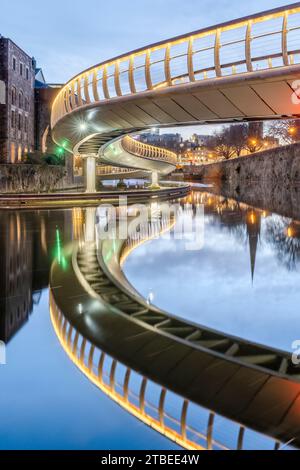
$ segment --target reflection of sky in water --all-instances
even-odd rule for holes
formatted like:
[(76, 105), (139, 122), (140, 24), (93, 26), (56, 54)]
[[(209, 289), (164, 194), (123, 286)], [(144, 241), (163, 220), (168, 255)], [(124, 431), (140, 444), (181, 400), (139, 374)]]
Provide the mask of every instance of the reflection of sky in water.
[(1, 386), (0, 391), (0, 449), (129, 449), (136, 448), (175, 449), (176, 446), (138, 421), (120, 408), (87, 380), (70, 360), (59, 343), (52, 326), (49, 315), (48, 292), (44, 291), (39, 305), (35, 307), (29, 321), (7, 345), (7, 365), (0, 367)]
[(299, 286), (300, 276), (297, 266), (289, 270), (277, 254), (267, 235), (267, 228), (281, 222), (281, 218), (276, 215), (261, 219), (260, 235), (257, 239), (254, 279), (252, 284), (249, 240), (245, 226), (235, 232), (230, 230), (210, 215), (205, 215), (205, 246), (199, 251), (187, 251), (183, 240), (166, 240), (162, 238), (150, 241), (139, 247), (130, 255), (124, 266), (125, 274), (138, 291), (146, 297), (151, 290), (154, 294), (154, 305), (197, 323), (251, 340), (291, 351), (291, 343), (300, 337), (300, 321), (298, 309), (300, 298)]

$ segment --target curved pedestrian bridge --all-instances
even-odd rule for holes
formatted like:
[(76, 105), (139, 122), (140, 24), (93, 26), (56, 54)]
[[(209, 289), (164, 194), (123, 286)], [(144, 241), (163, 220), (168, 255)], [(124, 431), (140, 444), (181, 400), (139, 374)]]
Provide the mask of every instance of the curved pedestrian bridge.
[[(87, 173), (93, 172), (92, 156), (102, 159), (107, 164), (116, 165), (115, 153), (107, 148), (106, 157), (103, 148), (107, 143), (124, 135), (135, 133), (147, 128), (206, 123), (233, 122), (299, 116), (299, 105), (296, 91), (300, 65), (300, 3), (291, 5), (210, 27), (148, 46), (100, 63), (78, 74), (63, 87), (57, 96), (52, 108), (51, 123), (54, 140), (74, 154), (89, 158)], [(151, 171), (160, 171), (161, 161), (152, 159)], [(125, 166), (129, 166), (130, 152), (124, 159)], [(119, 165), (123, 164), (123, 156), (119, 154)], [(149, 160), (144, 159), (144, 164), (149, 165)]]
[[(218, 429), (214, 429), (214, 423), (221, 415), (225, 420), (222, 425), (232, 433), (232, 448), (242, 448), (249, 432), (256, 431), (273, 440), (274, 448), (290, 443), (298, 448), (300, 442), (299, 427), (300, 376), (299, 369), (292, 365), (290, 354), (270, 347), (256, 344), (176, 317), (155, 307), (144, 300), (129, 283), (119, 266), (131, 252), (142, 243), (168, 230), (175, 223), (176, 217), (165, 219), (162, 215), (140, 228), (139, 235), (123, 240), (117, 238), (101, 240), (95, 236), (95, 208), (87, 209), (85, 234), (84, 238), (65, 247), (52, 267), (50, 279), (51, 295), (51, 315), (54, 327), (61, 343), (71, 359), (92, 382), (133, 415), (182, 446), (188, 448), (224, 448), (224, 442), (216, 437)], [(196, 428), (189, 426), (189, 409), (196, 405), (201, 408), (203, 419)], [(177, 411), (175, 417), (166, 412), (169, 394), (177, 394)], [(147, 393), (153, 382), (158, 388), (158, 399), (156, 405), (148, 402)], [(130, 389), (130, 379), (135, 373), (140, 377), (138, 391), (134, 393)], [(122, 378), (117, 373), (121, 363), (124, 371)], [(101, 213), (97, 213), (98, 229), (101, 224)], [(119, 225), (123, 222), (120, 216)]]

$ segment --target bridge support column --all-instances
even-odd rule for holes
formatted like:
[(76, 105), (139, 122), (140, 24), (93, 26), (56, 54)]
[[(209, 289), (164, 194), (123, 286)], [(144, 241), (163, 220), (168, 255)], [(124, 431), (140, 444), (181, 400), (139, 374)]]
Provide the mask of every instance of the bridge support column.
[(153, 171), (151, 175), (151, 182), (150, 189), (160, 189), (159, 183), (158, 180), (158, 172), (154, 171)]
[(91, 193), (96, 192), (96, 162), (97, 156), (95, 155), (88, 155), (84, 157), (84, 177), (85, 189), (87, 193)]

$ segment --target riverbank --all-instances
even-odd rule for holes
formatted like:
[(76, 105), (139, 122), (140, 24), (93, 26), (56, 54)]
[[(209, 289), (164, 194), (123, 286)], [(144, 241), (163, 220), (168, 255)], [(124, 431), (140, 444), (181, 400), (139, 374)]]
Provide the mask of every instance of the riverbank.
[(292, 183), (300, 183), (300, 143), (288, 145), (271, 149), (246, 156), (195, 167), (185, 173), (185, 178), (191, 178), (198, 181), (211, 181), (218, 182), (223, 181), (230, 182), (232, 187), (237, 187), (250, 181), (267, 182), (274, 185), (279, 184), (283, 186), (288, 186)]
[(0, 209), (9, 209), (16, 208), (20, 209), (35, 208), (62, 208), (78, 206), (92, 206), (97, 205), (103, 201), (113, 204), (118, 203), (120, 197), (126, 197), (130, 203), (143, 203), (153, 199), (162, 200), (166, 199), (184, 197), (190, 192), (190, 187), (188, 184), (165, 187), (156, 190), (144, 189), (130, 190), (102, 191), (93, 193), (79, 192), (62, 192), (34, 194), (2, 194), (0, 197)]

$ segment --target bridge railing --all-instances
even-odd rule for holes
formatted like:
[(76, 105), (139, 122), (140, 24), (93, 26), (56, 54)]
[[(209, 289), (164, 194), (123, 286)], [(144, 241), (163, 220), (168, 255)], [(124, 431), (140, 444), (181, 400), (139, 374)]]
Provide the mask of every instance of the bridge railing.
[(140, 170), (129, 168), (125, 168), (112, 166), (106, 165), (97, 165), (97, 167), (96, 172), (97, 176), (109, 175), (120, 174), (125, 174), (138, 173)]
[(228, 76), (285, 66), (290, 66), (300, 63), (300, 3), (295, 4), (208, 28), (146, 47), (121, 56), (88, 69), (69, 81), (60, 91), (53, 104), (51, 122), (52, 127), (67, 114), (74, 110), (90, 104), (103, 102), (106, 100), (186, 83), (190, 83), (212, 78)]
[(151, 145), (141, 142), (135, 139), (130, 136), (126, 136), (121, 139), (121, 144), (125, 151), (140, 157), (151, 160), (157, 160), (167, 162), (171, 164), (176, 165), (177, 161), (177, 154), (165, 148)]

